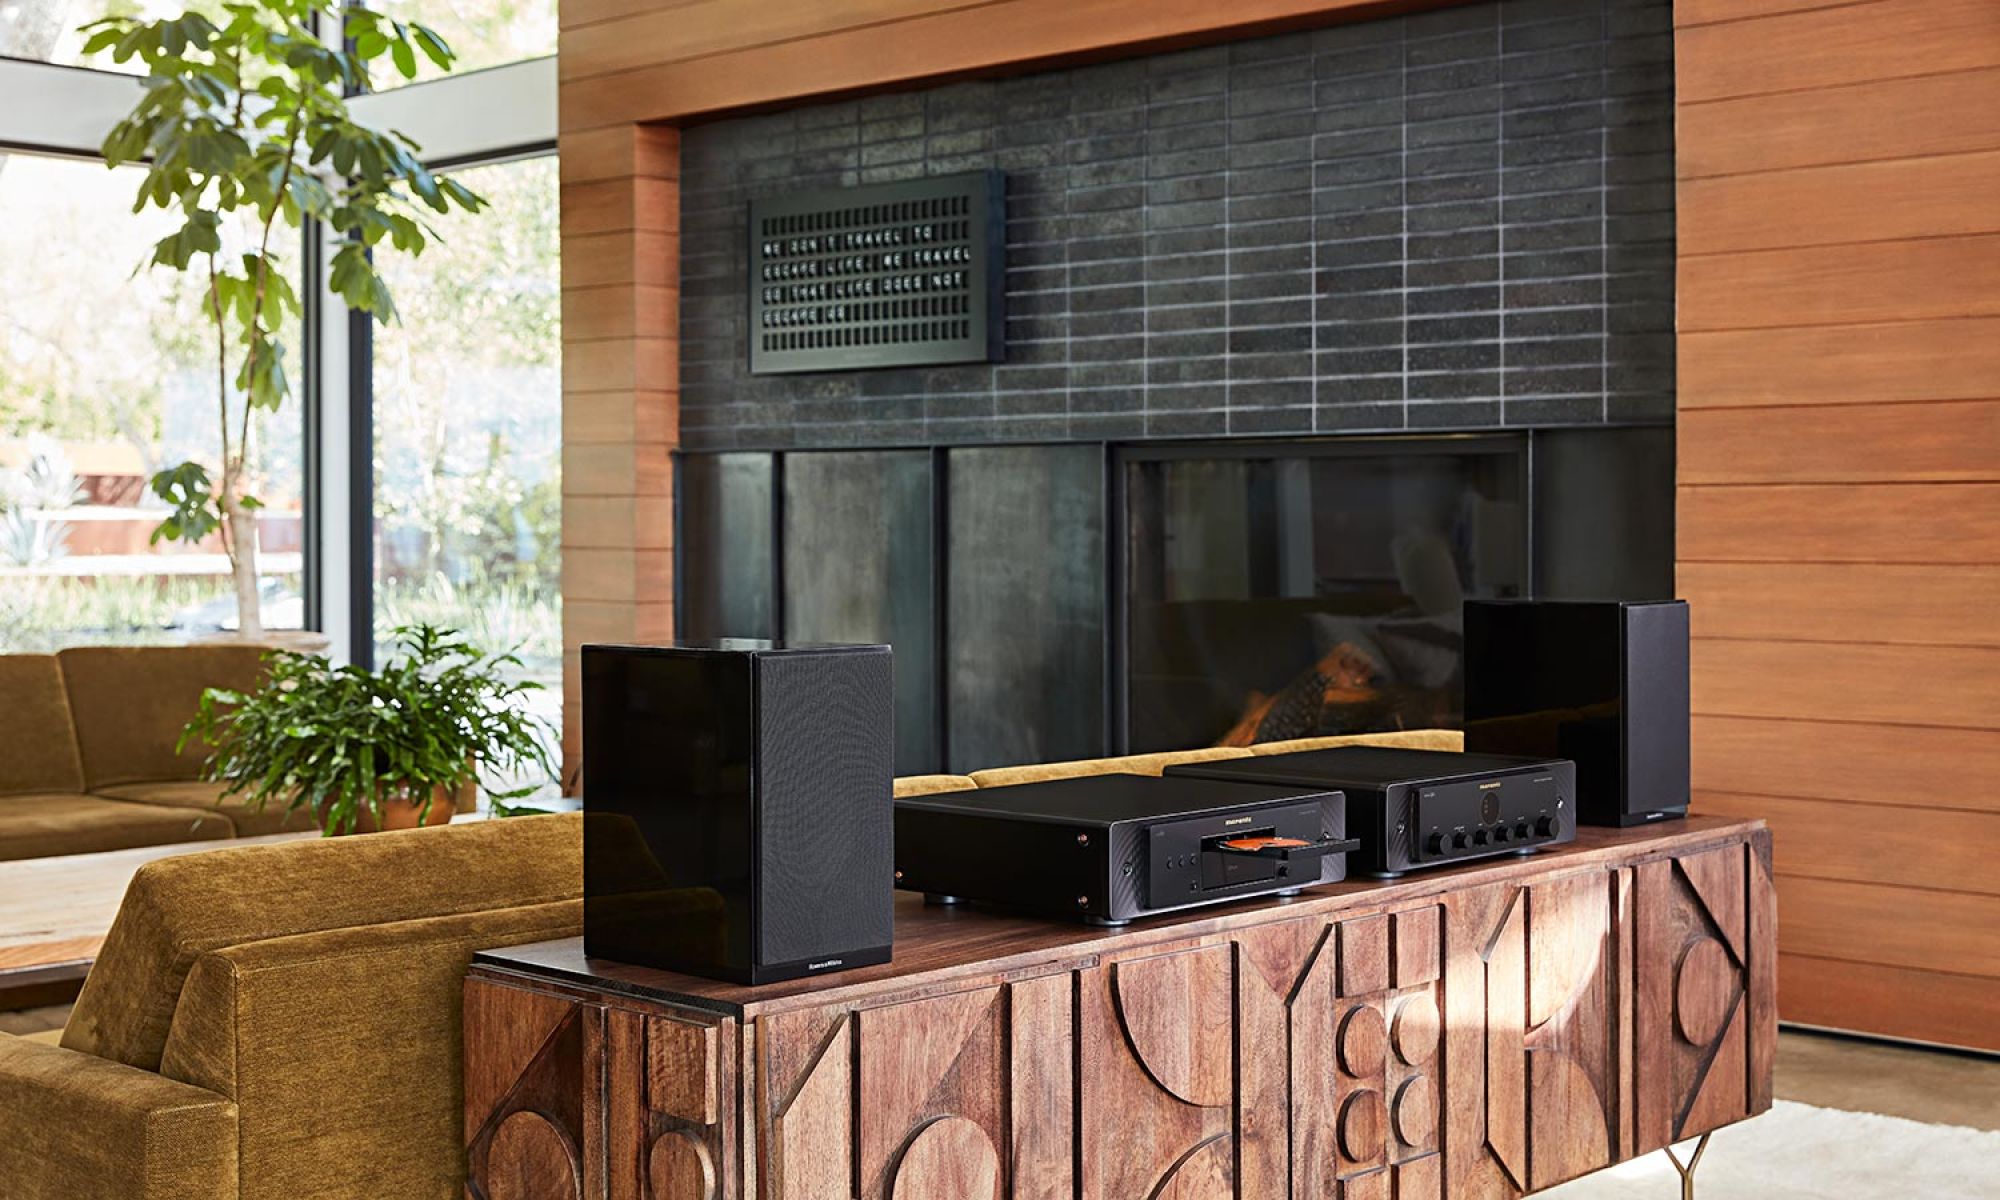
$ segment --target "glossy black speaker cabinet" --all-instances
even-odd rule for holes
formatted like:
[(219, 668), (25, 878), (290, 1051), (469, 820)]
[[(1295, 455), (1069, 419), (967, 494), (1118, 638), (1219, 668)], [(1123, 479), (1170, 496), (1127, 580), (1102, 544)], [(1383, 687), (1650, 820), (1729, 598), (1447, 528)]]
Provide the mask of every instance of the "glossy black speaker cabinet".
[(1567, 758), (1576, 764), (1579, 821), (1584, 824), (1630, 826), (1686, 814), (1690, 788), (1689, 609), (1684, 601), (1468, 601), (1465, 605), (1465, 734), (1467, 751)]
[(585, 853), (585, 947), (587, 955), (747, 984), (759, 984), (889, 961), (892, 929), (894, 732), (892, 659), (887, 646), (793, 646), (760, 641), (725, 640), (664, 646), (586, 645), (582, 650)]

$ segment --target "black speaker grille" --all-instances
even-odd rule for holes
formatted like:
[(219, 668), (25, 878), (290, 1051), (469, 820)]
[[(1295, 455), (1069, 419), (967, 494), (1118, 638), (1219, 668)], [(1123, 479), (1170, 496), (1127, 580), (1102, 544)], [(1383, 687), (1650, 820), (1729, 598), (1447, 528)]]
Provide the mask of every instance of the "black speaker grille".
[(759, 656), (758, 670), (759, 962), (772, 965), (802, 962), (888, 945), (892, 934), (894, 725), (892, 659), (885, 647)]

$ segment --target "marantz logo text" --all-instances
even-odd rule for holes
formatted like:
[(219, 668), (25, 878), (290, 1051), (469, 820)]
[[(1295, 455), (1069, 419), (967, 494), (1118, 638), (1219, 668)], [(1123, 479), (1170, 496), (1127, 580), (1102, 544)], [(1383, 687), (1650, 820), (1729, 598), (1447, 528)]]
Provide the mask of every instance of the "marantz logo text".
[(844, 960), (840, 958), (834, 958), (808, 964), (808, 970), (813, 971), (818, 971), (841, 965)]
[(1225, 825), (1230, 826), (1251, 823), (1252, 817), (1246, 816), (1244, 817), (1229, 819), (1225, 820)]

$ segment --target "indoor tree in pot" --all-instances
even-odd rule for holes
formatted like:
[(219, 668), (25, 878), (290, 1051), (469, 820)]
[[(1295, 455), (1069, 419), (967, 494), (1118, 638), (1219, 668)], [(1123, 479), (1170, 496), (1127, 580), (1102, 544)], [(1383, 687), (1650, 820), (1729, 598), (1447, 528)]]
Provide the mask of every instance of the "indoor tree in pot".
[(302, 311), (299, 297), (274, 251), (274, 234), (317, 221), (331, 232), (330, 288), (349, 306), (386, 321), (395, 318), (393, 300), (371, 256), (389, 250), (420, 255), (432, 235), (419, 214), (480, 209), (485, 202), (463, 185), (426, 169), (411, 138), (359, 122), (350, 109), (350, 95), (367, 90), (369, 63), (385, 58), (404, 79), (415, 77), (418, 53), (448, 71), (454, 55), (435, 31), (332, 0), (234, 0), (214, 19), (199, 10), (160, 20), (115, 15), (86, 25), (86, 55), (108, 50), (119, 64), (137, 58), (145, 67), (140, 100), (101, 144), (107, 166), (144, 163), (135, 212), (154, 204), (176, 215), (180, 226), (157, 243), (150, 264), (198, 275), (205, 317), (213, 327), (219, 440), (218, 471), (190, 460), (155, 473), (150, 488), (171, 507), (152, 537), (194, 543), (217, 533), (230, 560), (240, 633), (248, 639), (262, 635), (257, 563), (257, 498), (248, 491), (256, 411), (277, 411), (289, 391), (280, 340), (287, 322)]
[[(509, 675), (521, 662), (511, 654), (487, 655), (453, 632), (419, 624), (395, 630), (396, 657), (379, 671), (332, 663), (318, 656), (276, 649), (266, 655), (268, 678), (255, 694), (209, 688), (181, 740), (183, 746), (198, 738), (213, 748), (204, 773), (257, 810), (275, 801), (290, 810), (310, 809), (326, 835), (445, 823), (477, 779), (477, 771), (514, 773), (531, 769), (543, 778), (553, 778), (551, 723), (523, 711), (520, 700), (543, 685)], [(515, 789), (487, 789), (496, 812), (537, 789), (532, 783)]]

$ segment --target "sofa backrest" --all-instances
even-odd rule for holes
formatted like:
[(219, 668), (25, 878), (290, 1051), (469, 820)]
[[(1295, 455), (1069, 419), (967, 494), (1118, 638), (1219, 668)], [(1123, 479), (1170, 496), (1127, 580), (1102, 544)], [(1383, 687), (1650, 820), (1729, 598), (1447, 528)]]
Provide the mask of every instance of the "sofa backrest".
[(229, 1098), (237, 1105), (238, 1200), (343, 1200), (363, 1197), (402, 1200), (461, 1200), (465, 1195), (463, 1130), (462, 985), (471, 954), (483, 948), (578, 935), (583, 903), (575, 899), (299, 934), (213, 950), (196, 958), (173, 1015), (160, 1073)]
[[(582, 815), (578, 813), (477, 822), (416, 830), (215, 850), (146, 864), (136, 873), (63, 1032), (63, 1046), (147, 1070), (158, 1070), (191, 965), (207, 952), (299, 935), (577, 900), (582, 889)], [(354, 997), (326, 996), (327, 1005), (353, 1003)]]
[(972, 772), (969, 777), (981, 788), (1104, 774), (1135, 774), (1159, 776), (1167, 766), (1189, 762), (1210, 761), (1249, 756), (1249, 749), (1234, 747), (1211, 747), (1198, 749), (985, 769)]
[(57, 653), (75, 727), (85, 783), (91, 789), (127, 783), (198, 779), (211, 747), (197, 741), (178, 754), (175, 749), (186, 723), (195, 715), (202, 693), (210, 686), (242, 691), (255, 690), (263, 676), (264, 647), (239, 642), (177, 646), (75, 647)]
[(20, 654), (0, 656), (0, 697), (5, 697), (6, 729), (0, 740), (0, 796), (36, 792), (79, 792), (85, 788), (75, 730), (58, 660), (54, 655)]
[(1255, 755), (1276, 755), (1354, 745), (1361, 745), (1458, 752), (1464, 750), (1464, 734), (1458, 729), (1419, 729), (1305, 738), (1256, 744), (1250, 748)]

